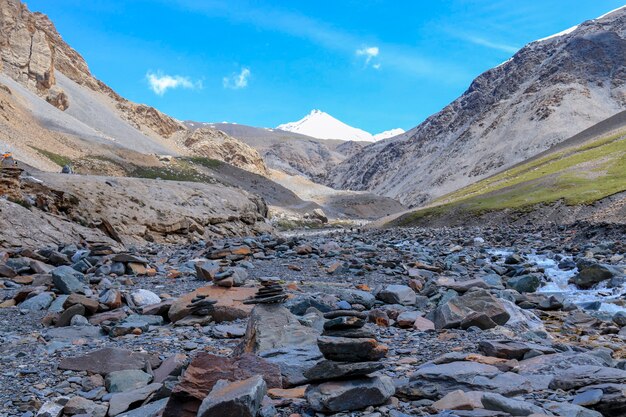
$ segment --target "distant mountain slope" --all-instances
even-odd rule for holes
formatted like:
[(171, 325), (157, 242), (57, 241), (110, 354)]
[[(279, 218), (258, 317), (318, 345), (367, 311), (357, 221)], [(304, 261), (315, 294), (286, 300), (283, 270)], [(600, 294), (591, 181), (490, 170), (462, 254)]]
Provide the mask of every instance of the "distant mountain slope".
[(600, 18), (584, 22), (571, 31), (526, 45), (508, 61), (478, 76), (462, 96), (412, 130), (396, 138), (374, 143), (340, 164), (328, 175), (328, 184), (339, 188), (369, 191), (394, 198), (408, 205), (419, 205), (479, 180), (539, 153), (575, 134), (626, 108), (626, 9), (622, 8)]
[[(626, 197), (612, 198), (609, 204), (594, 204), (609, 197), (626, 193), (626, 110), (564, 141), (545, 152), (504, 171), (438, 199), (429, 207), (405, 214), (388, 221), (389, 225), (402, 226), (431, 224), (440, 220), (445, 224), (458, 224), (490, 213), (506, 211), (526, 213), (560, 203), (556, 211), (574, 215), (566, 221), (575, 221), (591, 214), (599, 218), (603, 216), (614, 218), (622, 217), (621, 221), (626, 223)], [(552, 218), (556, 223), (564, 219)], [(602, 214), (596, 207), (606, 211)]]
[(301, 175), (310, 179), (319, 179), (325, 176), (333, 166), (344, 160), (350, 153), (342, 150), (347, 149), (345, 144), (353, 144), (359, 146), (365, 142), (349, 142), (338, 140), (323, 140), (300, 134), (276, 129), (254, 127), (232, 123), (206, 123), (186, 121), (185, 125), (192, 130), (207, 127), (221, 131), (256, 149), (261, 155), (269, 168), (275, 169), (291, 175)]

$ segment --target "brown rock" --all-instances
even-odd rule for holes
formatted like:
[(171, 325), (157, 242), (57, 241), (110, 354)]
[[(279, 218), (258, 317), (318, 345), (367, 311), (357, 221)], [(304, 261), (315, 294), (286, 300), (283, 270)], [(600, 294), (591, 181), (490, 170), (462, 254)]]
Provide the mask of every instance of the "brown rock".
[(0, 304), (0, 308), (6, 308), (13, 307), (17, 304), (15, 300), (13, 299), (8, 299), (10, 300), (6, 300), (1, 303)]
[(96, 314), (88, 318), (91, 325), (98, 325), (105, 321), (109, 321), (116, 322), (122, 320), (127, 317), (127, 313), (121, 309), (115, 309), (117, 310), (108, 311)]
[(230, 321), (248, 317), (254, 306), (248, 305), (244, 305), (241, 301), (253, 297), (256, 293), (256, 289), (245, 287), (224, 288), (213, 286), (206, 286), (180, 297), (173, 302), (169, 310), (168, 315), (170, 321), (175, 322), (189, 315), (190, 311), (188, 307), (193, 299), (198, 295), (203, 295), (210, 299), (218, 301), (217, 302), (210, 314), (215, 322)]
[(282, 388), (282, 379), (280, 371), (277, 365), (268, 362), (254, 355), (246, 354), (236, 358), (227, 358), (206, 353), (200, 353), (193, 360), (185, 372), (181, 382), (172, 390), (172, 394), (163, 413), (163, 417), (195, 417), (202, 401), (209, 393), (218, 380), (237, 381), (243, 380), (256, 375), (261, 375), (269, 388)]
[(472, 410), (478, 408), (483, 408), (481, 400), (482, 393), (478, 392), (472, 392), (466, 393), (460, 389), (449, 393), (439, 400), (432, 404), (434, 408), (441, 411), (446, 410)]
[(59, 316), (56, 322), (56, 327), (64, 327), (69, 326), (73, 317), (77, 315), (85, 315), (85, 307), (80, 304), (76, 304), (70, 306), (63, 311)]
[(147, 275), (147, 268), (145, 264), (136, 262), (129, 262), (127, 265), (128, 267), (134, 275)]
[(67, 309), (68, 307), (79, 304), (83, 306), (85, 310), (85, 312), (91, 315), (97, 312), (99, 305), (98, 300), (90, 298), (80, 294), (74, 293), (71, 293), (62, 306)]
[(187, 360), (187, 355), (183, 354), (176, 354), (164, 360), (160, 367), (153, 371), (153, 382), (158, 383), (162, 383), (169, 376), (176, 376), (180, 375), (181, 371)]
[(435, 328), (434, 323), (431, 321), (423, 317), (418, 317), (413, 324), (413, 328), (416, 330), (421, 331), (434, 330)]
[(34, 279), (32, 276), (17, 276), (12, 278), (11, 277), (11, 281), (18, 284), (23, 285), (29, 285), (33, 283)]
[(299, 387), (288, 389), (273, 388), (268, 390), (268, 396), (273, 399), (295, 399), (304, 398), (306, 387), (307, 389), (308, 385), (304, 385)]

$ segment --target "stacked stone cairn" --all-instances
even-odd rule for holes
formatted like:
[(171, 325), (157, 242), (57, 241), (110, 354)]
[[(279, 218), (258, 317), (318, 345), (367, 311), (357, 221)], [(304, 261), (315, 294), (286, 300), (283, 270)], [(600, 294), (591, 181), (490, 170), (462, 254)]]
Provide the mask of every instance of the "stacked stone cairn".
[[(367, 314), (352, 310), (335, 310), (324, 314), (325, 321), (323, 333), (318, 339), (318, 347), (325, 358), (313, 367), (305, 372), (304, 376), (311, 381), (324, 382), (310, 385), (306, 392), (308, 403), (318, 412), (338, 412), (356, 410), (384, 403), (395, 391), (390, 378), (383, 376), (367, 376), (382, 369), (383, 365), (378, 361), (387, 355), (388, 347), (378, 342), (373, 332), (365, 327)], [(333, 395), (342, 395), (347, 401), (333, 401)]]
[(257, 292), (254, 297), (243, 301), (244, 304), (275, 304), (284, 302), (288, 296), (285, 292), (281, 284), (279, 283), (280, 279), (273, 277), (267, 277), (265, 278), (260, 278), (261, 287)]
[(210, 299), (205, 295), (198, 295), (192, 299), (191, 303), (186, 306), (190, 311), (190, 315), (197, 316), (206, 316), (210, 314), (214, 307), (214, 305), (218, 301)]

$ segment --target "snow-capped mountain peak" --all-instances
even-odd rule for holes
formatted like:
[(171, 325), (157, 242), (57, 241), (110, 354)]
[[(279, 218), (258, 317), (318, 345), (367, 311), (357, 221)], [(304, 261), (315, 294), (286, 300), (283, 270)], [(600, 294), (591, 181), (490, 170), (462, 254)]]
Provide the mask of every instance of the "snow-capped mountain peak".
[(405, 130), (400, 128), (397, 128), (389, 130), (376, 134), (373, 136), (376, 141), (385, 139), (397, 136), (401, 134), (405, 133)]
[(352, 127), (338, 120), (327, 113), (316, 109), (311, 111), (308, 115), (298, 121), (279, 125), (276, 129), (298, 133), (321, 139), (335, 139), (361, 141), (374, 141), (373, 135), (363, 130)]

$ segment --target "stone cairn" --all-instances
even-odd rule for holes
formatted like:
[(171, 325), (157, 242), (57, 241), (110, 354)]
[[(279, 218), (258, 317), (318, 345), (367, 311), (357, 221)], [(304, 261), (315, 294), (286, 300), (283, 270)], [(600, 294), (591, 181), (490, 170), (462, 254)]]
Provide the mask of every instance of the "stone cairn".
[(370, 374), (383, 368), (379, 360), (386, 356), (388, 349), (386, 345), (380, 344), (373, 333), (364, 327), (367, 315), (353, 310), (336, 310), (324, 314), (326, 320), (323, 333), (318, 339), (318, 346), (325, 359), (305, 373), (306, 378), (315, 381), (351, 378)]
[(284, 302), (288, 296), (279, 282), (280, 278), (260, 278), (261, 288), (257, 292), (254, 297), (243, 301), (244, 304), (275, 304)]
[(191, 315), (196, 316), (206, 316), (211, 313), (217, 301), (210, 299), (205, 295), (198, 295), (192, 299), (191, 303), (187, 305)]

